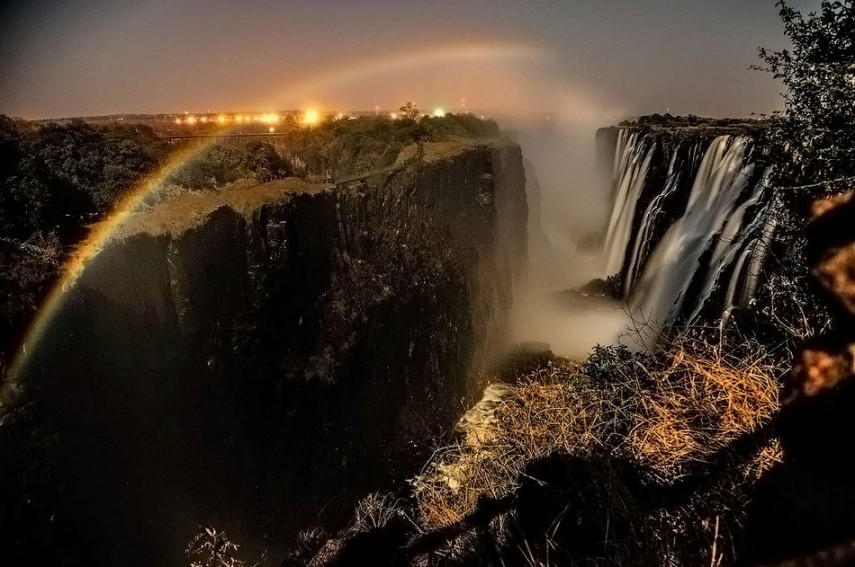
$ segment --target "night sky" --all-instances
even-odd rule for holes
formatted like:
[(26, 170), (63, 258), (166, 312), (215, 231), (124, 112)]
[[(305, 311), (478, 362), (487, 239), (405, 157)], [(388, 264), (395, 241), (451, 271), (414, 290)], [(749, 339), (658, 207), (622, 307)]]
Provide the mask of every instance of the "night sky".
[[(57, 1), (25, 0), (2, 3), (0, 10), (0, 113), (29, 118), (123, 113), (240, 110), (275, 110), (315, 106), (322, 109), (390, 109), (412, 99), (423, 108), (461, 108), (503, 111), (551, 110), (561, 113), (599, 112), (621, 116), (665, 111), (718, 116), (769, 112), (780, 107), (780, 86), (767, 75), (747, 69), (757, 61), (757, 46), (784, 47), (786, 42), (773, 0), (566, 0), (367, 1), (333, 0), (279, 1), (91, 0)], [(796, 8), (813, 9), (819, 1), (795, 0)]]

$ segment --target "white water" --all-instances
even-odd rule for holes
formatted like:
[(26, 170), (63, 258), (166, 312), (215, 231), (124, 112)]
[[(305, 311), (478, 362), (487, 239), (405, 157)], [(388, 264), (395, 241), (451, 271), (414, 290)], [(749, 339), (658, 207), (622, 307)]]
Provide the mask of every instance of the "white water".
[[(662, 213), (662, 205), (667, 196), (677, 190), (680, 184), (673, 157), (663, 190), (647, 207), (632, 249), (626, 279), (629, 311), (638, 326), (642, 327), (644, 343), (655, 340), (662, 328), (686, 311), (690, 313), (688, 320), (695, 320), (729, 266), (734, 267), (726, 288), (724, 308), (731, 306), (738, 294), (740, 304), (746, 292), (753, 293), (756, 282), (756, 272), (762, 259), (758, 259), (758, 234), (767, 235), (763, 229), (763, 215), (753, 215), (762, 198), (765, 182), (760, 182), (745, 196), (755, 166), (745, 161), (750, 142), (747, 138), (723, 136), (713, 141), (699, 166), (684, 213), (667, 231), (646, 262), (643, 258), (654, 216)], [(635, 202), (640, 194), (653, 152), (653, 144), (642, 144), (637, 134), (626, 136), (623, 132), (616, 153), (615, 178), (618, 190), (607, 239), (607, 273), (621, 272), (631, 237), (630, 233), (635, 215)], [(697, 301), (692, 305), (685, 305), (687, 292), (694, 281), (701, 282)], [(737, 287), (742, 280), (743, 290)]]
[(631, 238), (631, 230), (635, 216), (636, 204), (643, 188), (655, 148), (654, 144), (650, 143), (638, 133), (627, 134), (627, 130), (621, 130), (618, 139), (613, 179), (617, 188), (614, 208), (610, 220), (604, 250), (606, 259), (605, 276), (621, 272)]
[(651, 233), (656, 221), (664, 212), (664, 205), (668, 198), (678, 190), (680, 183), (680, 173), (677, 167), (677, 152), (674, 152), (669, 164), (664, 190), (651, 201), (641, 218), (641, 223), (638, 236), (635, 240), (626, 275), (624, 279), (624, 296), (628, 298), (635, 284), (650, 244)]
[[(775, 221), (771, 219), (766, 219), (763, 225), (762, 233), (753, 246), (750, 261), (745, 272), (739, 298), (737, 305), (742, 307), (747, 306), (749, 302), (753, 297), (759, 283), (761, 270), (762, 270), (774, 234), (777, 227)], [(766, 217), (770, 209), (768, 206), (760, 217)], [(726, 303), (724, 308), (729, 309), (731, 303)]]
[(730, 212), (719, 236), (709, 264), (704, 283), (688, 322), (693, 323), (698, 321), (702, 309), (726, 268), (733, 264), (735, 256), (741, 252), (728, 284), (723, 309), (728, 309), (737, 290), (737, 284), (742, 274), (742, 267), (752, 248), (751, 236), (756, 235), (765, 217), (762, 213), (751, 219), (744, 218), (748, 209), (758, 204), (768, 183), (768, 175), (764, 175), (760, 182), (756, 185), (749, 198)]

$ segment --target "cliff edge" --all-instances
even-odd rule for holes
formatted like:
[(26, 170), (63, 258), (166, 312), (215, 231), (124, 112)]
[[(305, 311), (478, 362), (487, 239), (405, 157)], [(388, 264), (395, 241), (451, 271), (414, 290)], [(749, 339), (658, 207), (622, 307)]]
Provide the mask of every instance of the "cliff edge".
[(261, 184), (240, 183), (217, 193), (184, 194), (132, 215), (83, 271), (46, 338), (30, 353), (19, 406), (4, 409), (0, 431), (4, 445), (4, 472), (12, 499), (4, 504), (3, 514), (57, 545), (38, 554), (92, 564), (183, 565), (182, 549), (200, 524), (220, 526), (246, 543), (248, 550), (270, 549), (293, 540), (298, 530), (321, 521), (334, 527), (355, 499), (386, 482), (411, 476), (429, 451), (428, 438), (450, 426), (483, 385), (472, 378), (502, 347), (509, 311), (526, 271), (526, 217), (525, 175), (519, 146), (497, 137), (486, 141), (439, 142), (405, 151), (393, 166), (332, 185), (288, 179)]

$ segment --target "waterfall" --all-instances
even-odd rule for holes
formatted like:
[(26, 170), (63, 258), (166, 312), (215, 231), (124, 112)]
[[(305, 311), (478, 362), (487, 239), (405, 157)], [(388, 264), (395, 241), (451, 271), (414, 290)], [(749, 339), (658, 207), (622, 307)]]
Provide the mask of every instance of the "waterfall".
[(702, 289), (688, 318), (689, 324), (698, 322), (701, 311), (727, 266), (733, 265), (734, 258), (739, 255), (726, 290), (723, 312), (730, 308), (739, 281), (743, 275), (743, 267), (757, 241), (751, 237), (756, 236), (765, 218), (765, 214), (758, 214), (752, 219), (746, 219), (746, 213), (751, 207), (755, 207), (761, 199), (768, 185), (768, 172), (766, 172), (760, 182), (756, 185), (749, 198), (730, 212), (718, 238), (711, 258)]
[[(766, 219), (763, 228), (762, 233), (752, 248), (749, 264), (744, 273), (744, 280), (737, 305), (743, 307), (748, 305), (748, 303), (753, 297), (759, 283), (760, 273), (763, 266), (776, 229), (776, 222), (771, 219)], [(767, 206), (764, 210), (764, 216), (770, 213), (771, 207)], [(726, 303), (725, 308), (728, 309), (731, 305)]]
[(627, 135), (627, 130), (621, 130), (618, 139), (613, 179), (616, 189), (616, 200), (609, 223), (604, 249), (606, 260), (605, 276), (621, 272), (631, 237), (631, 231), (635, 216), (636, 204), (644, 186), (648, 171), (656, 146), (636, 132)]
[(760, 271), (764, 263), (766, 254), (776, 227), (775, 222), (767, 217), (771, 207), (767, 204), (746, 231), (747, 235), (745, 244), (728, 282), (722, 306), (725, 317), (729, 315), (730, 310), (734, 307), (746, 307), (753, 296), (759, 281)]
[[(673, 211), (667, 204), (676, 194), (686, 190), (689, 178), (678, 146), (670, 156), (663, 186), (650, 188), (656, 192), (637, 219), (638, 204), (656, 146), (656, 139), (621, 129), (616, 148), (613, 175), (616, 196), (607, 234), (605, 250), (607, 274), (622, 273), (628, 309), (637, 323), (655, 336), (667, 325), (679, 319), (688, 323), (698, 323), (706, 306), (721, 300), (719, 313), (723, 314), (736, 305), (744, 306), (756, 290), (758, 275), (775, 226), (768, 222), (768, 175), (764, 174), (756, 181), (755, 166), (751, 159), (752, 141), (745, 137), (721, 136), (712, 141), (699, 164), (690, 162), (688, 171), (693, 177), (684, 209)], [(657, 224), (668, 220), (669, 214), (673, 220), (658, 242), (652, 242)], [(682, 149), (692, 152), (701, 148), (696, 145)], [(630, 233), (637, 226), (635, 237)]]
[(675, 168), (677, 154), (676, 151), (670, 160), (665, 189), (652, 200), (642, 215), (640, 228), (633, 247), (624, 281), (624, 296), (628, 297), (632, 289), (642, 261), (646, 252), (645, 248), (650, 242), (650, 233), (655, 222), (664, 212), (664, 203), (676, 190), (679, 184), (679, 176)]

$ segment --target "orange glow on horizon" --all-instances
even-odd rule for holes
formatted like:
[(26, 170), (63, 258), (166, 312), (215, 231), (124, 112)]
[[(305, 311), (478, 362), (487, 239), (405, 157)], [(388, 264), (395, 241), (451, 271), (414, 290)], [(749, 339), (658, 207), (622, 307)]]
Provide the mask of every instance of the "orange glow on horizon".
[(309, 109), (304, 112), (303, 122), (307, 125), (315, 125), (319, 123), (321, 118), (319, 112), (313, 109)]

